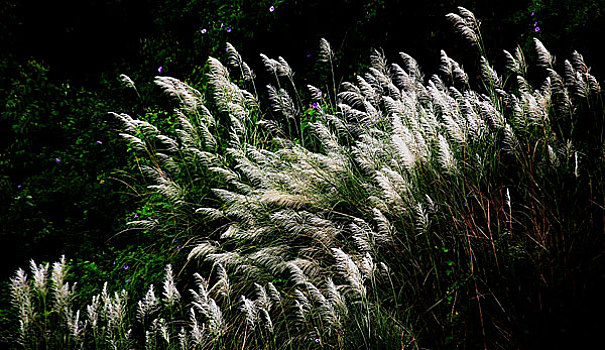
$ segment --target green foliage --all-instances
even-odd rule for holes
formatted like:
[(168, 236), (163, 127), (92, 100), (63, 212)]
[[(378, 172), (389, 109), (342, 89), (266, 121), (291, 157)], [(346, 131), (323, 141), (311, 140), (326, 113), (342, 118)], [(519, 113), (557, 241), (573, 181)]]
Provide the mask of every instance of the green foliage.
[(114, 205), (119, 197), (111, 184), (107, 182), (113, 169), (124, 163), (112, 155), (119, 152), (110, 135), (110, 123), (107, 118), (108, 103), (100, 101), (99, 95), (71, 86), (66, 82), (58, 85), (49, 79), (47, 69), (34, 60), (25, 65), (13, 67), (15, 73), (9, 74), (10, 88), (3, 94), (1, 123), (5, 126), (0, 137), (4, 144), (0, 152), (1, 174), (3, 180), (1, 225), (3, 241), (11, 242), (11, 248), (5, 245), (3, 249), (12, 249), (3, 253), (15, 263), (30, 256), (54, 257), (59, 249), (69, 252), (79, 251), (84, 255), (92, 255), (98, 246), (102, 245), (109, 232), (115, 229), (114, 219), (121, 209)]

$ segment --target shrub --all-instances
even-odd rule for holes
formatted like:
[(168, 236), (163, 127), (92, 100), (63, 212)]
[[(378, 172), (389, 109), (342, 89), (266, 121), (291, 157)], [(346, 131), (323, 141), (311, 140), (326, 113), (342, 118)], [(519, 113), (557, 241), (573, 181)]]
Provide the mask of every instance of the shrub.
[(113, 141), (111, 126), (113, 121), (106, 116), (111, 104), (104, 101), (100, 94), (70, 85), (68, 81), (57, 83), (49, 78), (49, 69), (37, 61), (32, 60), (21, 66), (15, 65), (6, 70), (8, 89), (2, 91), (1, 101), (3, 108), (0, 117), (1, 128), (0, 137), (2, 145), (0, 149), (0, 212), (1, 239), (7, 243), (1, 252), (11, 263), (8, 271), (3, 271), (7, 278), (12, 270), (30, 257), (53, 259), (58, 255), (57, 250), (62, 249), (64, 253), (92, 259), (109, 234), (115, 230), (121, 208), (115, 204), (125, 202), (109, 179), (114, 168), (123, 167), (126, 162), (114, 156), (122, 145)]

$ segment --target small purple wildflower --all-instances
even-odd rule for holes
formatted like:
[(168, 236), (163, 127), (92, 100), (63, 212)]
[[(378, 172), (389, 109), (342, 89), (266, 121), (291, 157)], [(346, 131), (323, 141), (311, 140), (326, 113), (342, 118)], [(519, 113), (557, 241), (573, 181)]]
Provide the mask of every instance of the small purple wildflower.
[(318, 337), (316, 340), (315, 338), (315, 343), (320, 343), (321, 341)]
[(57, 161), (55, 162), (60, 162), (61, 161), (60, 158), (57, 157), (55, 160)]
[(531, 13), (532, 18), (535, 14), (535, 12), (531, 12)]
[(535, 28), (538, 24), (537, 20), (536, 23), (535, 21), (533, 25)]
[(20, 184), (16, 186), (18, 187), (17, 188), (19, 189), (23, 186)]
[(316, 102), (314, 102), (312, 106), (312, 108), (317, 109), (319, 108), (319, 104)]
[(320, 90), (318, 93), (319, 98), (320, 97), (322, 96), (322, 92)]
[(179, 248), (180, 250), (180, 245), (179, 245), (176, 247), (178, 251)]
[(130, 280), (131, 279), (127, 279), (126, 282), (129, 282)]
[(207, 33), (207, 29), (205, 28), (204, 27), (201, 31), (201, 34), (206, 34)]
[(224, 23), (221, 23), (221, 26), (219, 27), (223, 28), (224, 27)]
[(275, 10), (274, 6), (271, 6), (269, 9), (270, 12), (273, 12)]
[(310, 53), (305, 56), (308, 58), (312, 57), (311, 56), (311, 54)]
[(162, 73), (162, 68), (164, 67), (160, 66), (158, 68), (158, 73), (162, 74), (160, 73)]
[(139, 217), (137, 212), (136, 214), (135, 212), (134, 218), (138, 218)]
[(535, 32), (541, 32), (541, 31), (540, 27), (535, 27)]
[(101, 145), (103, 144), (103, 142), (99, 140), (98, 140), (95, 142)]
[(124, 265), (123, 267), (126, 271), (129, 267), (128, 265)]
[(228, 34), (229, 33), (230, 33), (232, 29), (229, 27), (228, 26), (226, 30)]

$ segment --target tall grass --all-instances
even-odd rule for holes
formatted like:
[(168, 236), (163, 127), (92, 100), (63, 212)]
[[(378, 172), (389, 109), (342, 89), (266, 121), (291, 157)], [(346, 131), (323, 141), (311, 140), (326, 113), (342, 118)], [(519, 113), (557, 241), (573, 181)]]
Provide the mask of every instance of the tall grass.
[[(124, 114), (116, 114), (123, 124), (122, 136), (140, 155), (140, 169), (148, 181), (149, 194), (162, 199), (158, 217), (130, 223), (150, 231), (168, 223), (183, 228), (191, 247), (188, 259), (211, 272), (209, 279), (195, 274), (195, 287), (179, 294), (169, 271), (162, 298), (157, 298), (153, 285), (138, 304), (136, 316), (117, 312), (126, 305), (124, 295), (105, 292), (93, 299), (89, 310), (102, 310), (85, 320), (80, 338), (66, 331), (79, 313), (54, 305), (56, 326), (66, 332), (62, 339), (75, 346), (135, 344), (152, 348), (416, 348), (420, 346), (517, 347), (535, 342), (530, 337), (541, 332), (537, 315), (556, 315), (555, 299), (567, 297), (574, 299), (589, 294), (590, 282), (577, 270), (603, 271), (591, 266), (603, 249), (603, 92), (579, 53), (573, 52), (571, 61), (564, 61), (564, 74), (558, 73), (554, 58), (539, 40), (535, 39), (539, 70), (530, 71), (522, 49), (506, 52), (506, 75), (497, 74), (483, 47), (478, 22), (470, 11), (459, 7), (459, 13), (447, 15), (458, 31), (478, 50), (481, 81), (471, 81), (462, 66), (442, 51), (439, 73), (426, 79), (416, 60), (401, 52), (401, 63), (389, 64), (384, 54), (374, 53), (369, 70), (330, 92), (311, 86), (299, 90), (288, 62), (262, 55), (262, 60), (275, 85), (268, 85), (266, 100), (259, 98), (252, 71), (232, 45), (228, 45), (228, 65), (210, 57), (207, 95), (174, 78), (159, 76), (155, 82), (177, 101), (180, 127), (174, 136), (164, 134), (154, 126)], [(20, 339), (33, 347), (50, 341), (38, 327), (46, 327), (30, 290), (41, 290), (20, 271), (11, 283), (22, 322)], [(326, 40), (321, 40), (322, 60), (332, 66), (334, 57)], [(569, 293), (565, 288), (574, 283), (589, 283)]]

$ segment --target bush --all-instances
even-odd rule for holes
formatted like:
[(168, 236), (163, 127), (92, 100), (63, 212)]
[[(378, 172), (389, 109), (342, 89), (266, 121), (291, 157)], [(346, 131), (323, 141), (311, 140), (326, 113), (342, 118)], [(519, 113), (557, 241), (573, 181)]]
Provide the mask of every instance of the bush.
[(9, 89), (3, 91), (2, 102), (4, 106), (1, 117), (3, 146), (0, 151), (0, 175), (2, 190), (0, 223), (2, 239), (5, 243), (2, 254), (12, 263), (11, 270), (30, 257), (35, 257), (47, 260), (56, 258), (60, 250), (70, 255), (77, 254), (88, 259), (93, 259), (112, 232), (117, 231), (118, 221), (122, 209), (115, 204), (125, 199), (117, 193), (118, 186), (109, 180), (115, 168), (123, 167), (126, 162), (113, 156), (120, 151), (121, 145), (114, 142), (111, 130), (112, 120), (108, 118), (109, 103), (103, 102), (101, 94), (74, 87), (67, 82), (57, 83), (50, 80), (48, 69), (36, 61), (30, 61), (22, 66), (13, 67), (6, 71), (10, 84)]

